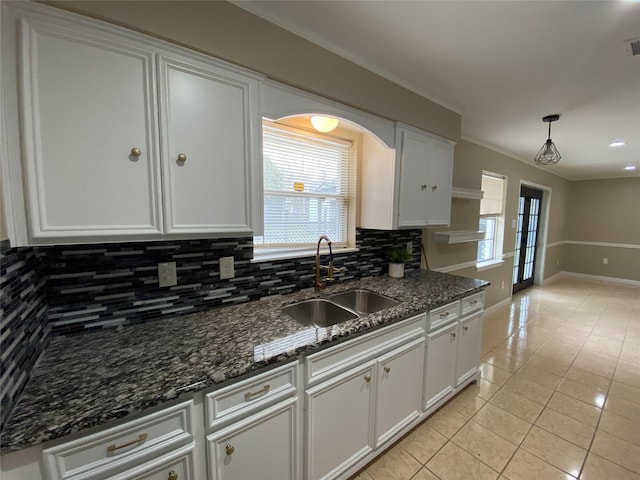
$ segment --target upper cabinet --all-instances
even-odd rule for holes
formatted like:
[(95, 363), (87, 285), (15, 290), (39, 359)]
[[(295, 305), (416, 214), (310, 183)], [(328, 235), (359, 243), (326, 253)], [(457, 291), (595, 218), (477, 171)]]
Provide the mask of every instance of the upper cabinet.
[(364, 142), (362, 170), (362, 199), (361, 224), (363, 228), (393, 229), (404, 228), (417, 228), (450, 224), (452, 188), (454, 142), (403, 124), (398, 124), (396, 128), (396, 145), (395, 156), (391, 156), (387, 150), (372, 142)]
[[(158, 239), (177, 234), (219, 235), (224, 234), (252, 234), (252, 191), (260, 176), (258, 78), (209, 58), (146, 37), (46, 7), (12, 5), (3, 10), (5, 99), (15, 95), (19, 100), (6, 106), (9, 165), (12, 244), (84, 243), (93, 241)], [(11, 126), (19, 118), (19, 129)]]
[(258, 151), (259, 125), (252, 125), (252, 121), (260, 118), (251, 111), (257, 106), (258, 85), (255, 79), (220, 68), (210, 62), (160, 57), (160, 114), (161, 127), (166, 233), (250, 233), (252, 229), (250, 206), (252, 192), (250, 182), (252, 169), (251, 154)]

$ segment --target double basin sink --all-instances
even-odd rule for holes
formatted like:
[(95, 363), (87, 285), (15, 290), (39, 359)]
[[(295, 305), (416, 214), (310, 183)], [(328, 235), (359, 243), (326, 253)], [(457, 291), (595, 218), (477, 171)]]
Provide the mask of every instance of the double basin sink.
[(355, 289), (332, 295), (326, 299), (312, 299), (284, 307), (282, 311), (304, 326), (317, 327), (326, 327), (346, 321), (353, 320), (360, 316), (372, 313), (398, 305), (398, 301), (376, 293), (360, 289)]

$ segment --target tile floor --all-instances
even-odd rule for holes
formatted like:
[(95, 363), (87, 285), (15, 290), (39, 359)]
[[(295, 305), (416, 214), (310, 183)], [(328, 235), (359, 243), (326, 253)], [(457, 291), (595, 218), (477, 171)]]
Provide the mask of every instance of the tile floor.
[(503, 480), (556, 479), (613, 480), (640, 479), (640, 287), (564, 277), (553, 281), (542, 287), (535, 286), (515, 295), (511, 304), (485, 315), (483, 336), (482, 381), (468, 387), (356, 476), (352, 480), (464, 480), (499, 479)]

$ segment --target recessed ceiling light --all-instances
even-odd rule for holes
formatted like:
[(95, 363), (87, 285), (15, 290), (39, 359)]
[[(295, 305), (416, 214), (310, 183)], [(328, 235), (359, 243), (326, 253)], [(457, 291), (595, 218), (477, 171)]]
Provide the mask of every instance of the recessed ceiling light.
[(634, 171), (636, 168), (636, 166), (632, 165), (629, 165), (624, 167), (624, 169), (627, 171)]
[(626, 145), (626, 142), (623, 140), (616, 140), (611, 143), (610, 144), (611, 147), (621, 147)]

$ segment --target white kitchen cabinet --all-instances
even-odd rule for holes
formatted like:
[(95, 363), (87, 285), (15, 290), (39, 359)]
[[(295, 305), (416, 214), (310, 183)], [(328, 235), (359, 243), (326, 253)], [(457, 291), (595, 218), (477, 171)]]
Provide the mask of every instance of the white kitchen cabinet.
[(375, 427), (376, 447), (382, 445), (396, 433), (401, 430), (419, 417), (421, 408), (424, 348), (425, 342), (424, 338), (419, 338), (403, 346), (384, 355), (377, 360), (377, 370), (378, 384)]
[(456, 370), (456, 385), (460, 385), (478, 373), (481, 354), (481, 347), (483, 320), (481, 312), (472, 315), (460, 321), (459, 337)]
[(430, 134), (403, 126), (397, 126), (398, 139), (396, 143), (398, 149), (396, 154), (400, 159), (400, 166), (398, 228), (414, 228), (419, 227), (448, 225), (450, 221), (453, 166), (453, 143)]
[(207, 436), (209, 459), (209, 480), (246, 480), (250, 479), (273, 480), (297, 480), (298, 474), (297, 397), (280, 403), (252, 416), (237, 422), (225, 429)]
[(259, 148), (255, 143), (256, 119), (251, 107), (257, 104), (258, 82), (254, 79), (217, 66), (213, 63), (160, 56), (160, 86), (164, 193), (166, 202), (165, 217), (167, 233), (248, 233), (252, 231), (250, 214), (251, 186), (247, 181), (251, 176), (251, 154)]
[(348, 467), (372, 452), (374, 445), (373, 433), (375, 381), (375, 361), (369, 361), (336, 377), (308, 390), (306, 396), (307, 422), (306, 421), (307, 451), (306, 479), (313, 480), (333, 478)]
[(35, 240), (114, 235), (158, 234), (162, 232), (157, 126), (154, 53), (149, 47), (134, 41), (123, 42), (113, 35), (70, 22), (46, 20), (39, 15), (22, 17), (17, 37), (20, 55), (20, 89), (22, 96), (22, 124), (24, 169), (31, 237)]
[(451, 393), (454, 389), (455, 385), (456, 362), (458, 339), (458, 322), (453, 322), (431, 333), (427, 334), (426, 361), (424, 389), (424, 409), (427, 410)]
[(211, 58), (143, 35), (46, 6), (17, 2), (3, 9), (5, 53), (2, 64), (7, 96), (21, 99), (7, 102), (5, 116), (20, 120), (20, 130), (10, 127), (7, 132), (11, 163), (6, 169), (10, 183), (8, 224), (12, 245), (49, 244), (215, 236), (230, 234), (250, 234), (259, 223), (261, 172), (259, 153), (260, 127), (258, 77)]
[(450, 221), (452, 186), (454, 142), (421, 130), (398, 123), (396, 127), (395, 153), (371, 141), (363, 141), (362, 182), (362, 201), (360, 226), (364, 228), (386, 229), (413, 228), (448, 225)]

